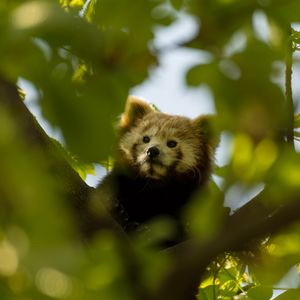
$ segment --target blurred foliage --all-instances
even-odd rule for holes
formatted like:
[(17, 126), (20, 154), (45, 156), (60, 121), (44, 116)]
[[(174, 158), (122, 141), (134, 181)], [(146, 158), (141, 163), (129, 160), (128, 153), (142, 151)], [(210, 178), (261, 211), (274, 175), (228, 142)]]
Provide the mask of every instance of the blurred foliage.
[(91, 163), (86, 163), (82, 161), (80, 161), (77, 157), (73, 155), (64, 148), (61, 143), (54, 139), (52, 139), (52, 142), (56, 145), (56, 149), (58, 149), (62, 157), (66, 158), (65, 159), (80, 176), (83, 180), (85, 180), (88, 174), (95, 175), (95, 166)]
[[(293, 29), (289, 31), (290, 25), (300, 22), (300, 2), (296, 0), (144, 0), (59, 0), (25, 1), (0, 1), (0, 77), (16, 84), (21, 77), (32, 83), (38, 95), (38, 103), (44, 117), (52, 127), (62, 132), (65, 149), (59, 145), (62, 155), (83, 178), (93, 171), (93, 163), (100, 163), (110, 169), (116, 140), (113, 126), (121, 112), (130, 89), (147, 79), (149, 70), (157, 66), (159, 49), (154, 49), (153, 40), (156, 28), (169, 25), (176, 21), (177, 13), (182, 12), (195, 18), (198, 32), (182, 46), (209, 53), (209, 59), (190, 68), (185, 77), (189, 86), (207, 86), (213, 94), (220, 127), (232, 136), (230, 159), (227, 164), (219, 168), (218, 176), (222, 179), (222, 187), (200, 192), (184, 213), (183, 219), (189, 223), (192, 236), (199, 237), (202, 241), (212, 237), (224, 223), (222, 203), (232, 187), (240, 184), (249, 188), (259, 185), (265, 186), (266, 195), (261, 202), (268, 207), (284, 206), (291, 198), (300, 194), (300, 157), (286, 141), (285, 135), (289, 118), (283, 82), (286, 57), (299, 50), (300, 32)], [(172, 264), (170, 257), (156, 254), (142, 235), (136, 238), (133, 248), (135, 259), (130, 258), (118, 239), (110, 232), (101, 232), (86, 247), (79, 238), (73, 218), (63, 199), (63, 184), (49, 170), (51, 164), (34, 145), (29, 145), (17, 124), (17, 116), (12, 114), (0, 104), (0, 299), (106, 299), (138, 299), (143, 288), (154, 291)], [(225, 253), (210, 264), (199, 288), (198, 299), (243, 299), (258, 300), (271, 299), (273, 291), (285, 276), (300, 260), (299, 224), (295, 224), (264, 240), (261, 250), (242, 255), (237, 253)], [(274, 299), (300, 299), (298, 276), (297, 286), (292, 286), (287, 279), (281, 294)], [(150, 240), (159, 239), (173, 230), (166, 220), (157, 220)], [(295, 140), (300, 140), (300, 114), (293, 120)], [(138, 274), (132, 274), (132, 260), (138, 265)], [(20, 90), (20, 95), (27, 101), (25, 93)]]

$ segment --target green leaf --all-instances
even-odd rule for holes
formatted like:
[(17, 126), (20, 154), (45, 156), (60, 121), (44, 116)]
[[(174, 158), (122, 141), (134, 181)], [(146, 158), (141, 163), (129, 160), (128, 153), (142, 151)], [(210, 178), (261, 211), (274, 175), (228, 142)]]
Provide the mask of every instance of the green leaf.
[(18, 92), (20, 99), (24, 101), (26, 96), (26, 92), (22, 89), (19, 87), (18, 88)]
[(296, 114), (298, 115), (295, 115), (294, 120), (294, 128), (300, 128), (300, 114)]
[(84, 16), (87, 20), (87, 21), (92, 22), (95, 12), (95, 4), (96, 0), (90, 0), (86, 8), (85, 7)]
[(192, 236), (196, 236), (204, 240), (212, 236), (220, 227), (224, 219), (228, 212), (226, 208), (223, 207), (223, 197), (222, 193), (214, 183), (211, 183), (207, 189), (203, 189), (200, 193), (195, 196), (193, 200), (186, 208), (184, 217), (186, 221), (189, 225), (189, 232)]
[(171, 3), (173, 7), (177, 10), (180, 10), (182, 8), (184, 0), (171, 0)]
[(77, 171), (80, 176), (83, 180), (85, 180), (87, 175), (92, 174), (90, 175), (95, 175), (95, 167), (92, 163), (88, 164), (81, 161), (75, 156), (65, 149), (60, 142), (54, 139), (52, 139), (52, 141), (60, 152), (61, 154), (66, 160), (74, 169), (76, 171)]
[(247, 293), (248, 298), (249, 296), (249, 300), (269, 300), (271, 297), (273, 293), (273, 291), (272, 287), (259, 286), (251, 288)]
[(202, 300), (210, 300), (217, 299), (219, 294), (219, 287), (216, 285), (211, 285), (204, 288), (199, 288), (199, 293), (198, 291), (197, 299)]
[(195, 86), (197, 86), (201, 84), (206, 84), (210, 85), (215, 78), (218, 74), (215, 63), (209, 63), (207, 64), (203, 64), (197, 65), (191, 68), (186, 75), (186, 80), (188, 85)]

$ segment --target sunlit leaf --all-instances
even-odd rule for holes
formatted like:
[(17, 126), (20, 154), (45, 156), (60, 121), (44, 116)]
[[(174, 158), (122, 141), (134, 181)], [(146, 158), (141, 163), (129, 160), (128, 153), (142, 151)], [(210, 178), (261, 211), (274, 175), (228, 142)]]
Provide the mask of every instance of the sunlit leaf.
[(216, 299), (218, 297), (219, 293), (219, 289), (217, 285), (211, 285), (204, 288), (199, 288), (199, 292), (197, 296), (197, 299), (201, 300), (205, 300)]
[(24, 100), (25, 100), (26, 94), (26, 93), (23, 89), (19, 88), (18, 87), (18, 92), (21, 99)]
[(300, 114), (296, 114), (298, 115), (295, 115), (294, 122), (294, 128), (299, 128), (300, 126)]

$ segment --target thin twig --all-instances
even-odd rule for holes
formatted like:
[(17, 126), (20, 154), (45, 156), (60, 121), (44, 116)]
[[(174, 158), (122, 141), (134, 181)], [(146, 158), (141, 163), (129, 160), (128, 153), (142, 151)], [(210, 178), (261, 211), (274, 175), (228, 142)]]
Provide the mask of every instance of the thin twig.
[(293, 54), (294, 48), (293, 50), (292, 33), (292, 29), (290, 25), (289, 30), (289, 35), (287, 51), (285, 65), (286, 63), (285, 76), (285, 86), (286, 100), (287, 122), (287, 129), (286, 133), (287, 141), (291, 146), (294, 150), (295, 149), (294, 140), (294, 106), (292, 92), (292, 74)]

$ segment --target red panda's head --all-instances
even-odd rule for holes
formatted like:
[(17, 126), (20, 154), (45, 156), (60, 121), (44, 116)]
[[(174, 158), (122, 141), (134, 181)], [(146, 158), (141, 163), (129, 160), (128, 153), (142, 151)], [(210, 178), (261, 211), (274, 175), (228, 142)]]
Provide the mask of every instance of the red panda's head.
[(213, 153), (217, 142), (210, 130), (210, 116), (201, 116), (195, 119), (190, 119), (185, 117), (168, 115), (160, 112), (145, 102), (135, 97), (129, 97), (126, 104), (125, 110), (121, 118), (120, 125), (120, 137), (119, 148), (122, 161), (140, 175), (144, 177), (158, 180), (174, 176), (187, 174), (204, 179), (210, 171), (211, 162), (213, 158)]

